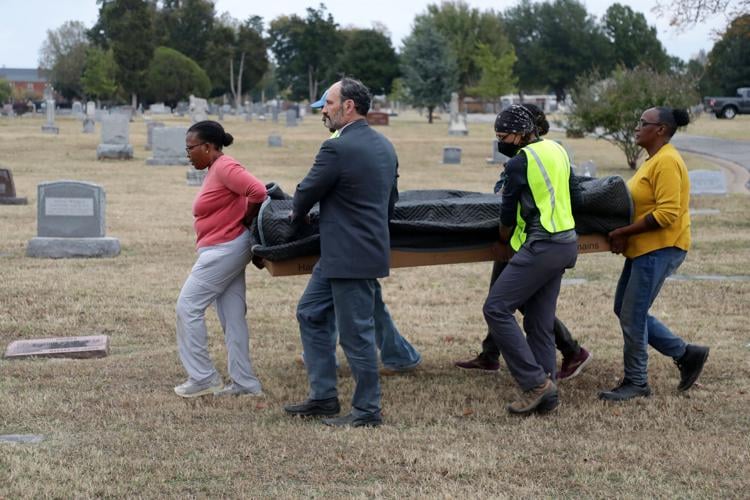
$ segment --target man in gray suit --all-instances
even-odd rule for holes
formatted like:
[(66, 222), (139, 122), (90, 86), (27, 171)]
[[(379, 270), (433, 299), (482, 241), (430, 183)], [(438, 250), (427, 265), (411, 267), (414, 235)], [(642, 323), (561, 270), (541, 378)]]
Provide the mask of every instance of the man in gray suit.
[(320, 202), (320, 235), (321, 257), (298, 304), (297, 313), (310, 386), (309, 398), (303, 402), (284, 406), (287, 414), (303, 416), (334, 416), (340, 412), (337, 389), (335, 350), (337, 325), (341, 344), (356, 382), (351, 412), (343, 417), (323, 419), (324, 424), (335, 426), (376, 426), (381, 424), (380, 389), (375, 342), (374, 310), (377, 279), (388, 275), (390, 267), (390, 242), (388, 222), (397, 198), (397, 156), (391, 143), (367, 124), (366, 118), (371, 98), (367, 87), (357, 80), (344, 78), (329, 89), (323, 114), (327, 127), (340, 131), (340, 137), (324, 141), (310, 171), (297, 187), (294, 197), (292, 218), (294, 222), (303, 220), (315, 203)]

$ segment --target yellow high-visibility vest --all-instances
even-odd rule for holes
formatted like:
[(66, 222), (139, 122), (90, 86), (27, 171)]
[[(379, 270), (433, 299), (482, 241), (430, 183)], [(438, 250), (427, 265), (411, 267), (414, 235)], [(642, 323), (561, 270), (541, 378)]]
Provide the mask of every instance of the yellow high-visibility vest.
[[(558, 233), (575, 228), (575, 223), (572, 213), (569, 185), (570, 177), (570, 161), (567, 153), (561, 145), (551, 140), (542, 140), (522, 148), (527, 157), (527, 181), (535, 203), (540, 213), (540, 221), (545, 230), (551, 233)], [(520, 201), (517, 208), (516, 226), (510, 241), (510, 246), (517, 252), (526, 240), (525, 222), (521, 216)]]

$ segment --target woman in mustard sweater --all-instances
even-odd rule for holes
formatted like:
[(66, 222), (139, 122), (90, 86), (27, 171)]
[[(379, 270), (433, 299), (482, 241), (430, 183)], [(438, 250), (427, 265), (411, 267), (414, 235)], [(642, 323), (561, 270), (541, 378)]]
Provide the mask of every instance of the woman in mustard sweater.
[(601, 400), (621, 401), (650, 395), (647, 372), (648, 344), (664, 355), (672, 357), (680, 372), (679, 392), (690, 388), (701, 373), (709, 352), (707, 347), (688, 344), (650, 314), (649, 310), (666, 278), (676, 270), (684, 260), (691, 243), (689, 208), (689, 179), (685, 164), (679, 153), (669, 142), (677, 128), (689, 124), (689, 114), (684, 110), (656, 107), (644, 111), (635, 129), (636, 143), (647, 151), (648, 158), (627, 183), (634, 203), (634, 223), (609, 233), (609, 242), (613, 253), (623, 253), (626, 259), (615, 293), (614, 310), (619, 319), (624, 339), (624, 378), (617, 387), (599, 394)]

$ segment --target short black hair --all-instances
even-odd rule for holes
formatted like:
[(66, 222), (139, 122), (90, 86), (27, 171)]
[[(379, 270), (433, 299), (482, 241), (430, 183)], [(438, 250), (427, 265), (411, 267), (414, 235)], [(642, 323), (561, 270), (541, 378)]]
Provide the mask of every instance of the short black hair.
[(366, 116), (370, 108), (371, 102), (371, 94), (368, 88), (360, 81), (353, 78), (345, 77), (340, 80), (340, 87), (341, 103), (349, 99), (353, 100), (357, 113), (361, 115)]
[(669, 137), (672, 137), (675, 133), (678, 127), (682, 127), (686, 125), (690, 122), (690, 117), (688, 111), (684, 109), (675, 109), (668, 107), (655, 107), (654, 109), (658, 112), (659, 122), (665, 125), (668, 131)]
[(230, 146), (233, 142), (233, 136), (225, 131), (222, 125), (216, 121), (206, 120), (204, 121), (200, 121), (194, 124), (188, 129), (188, 133), (195, 133), (199, 140), (214, 145), (217, 150), (221, 150), (225, 146)]

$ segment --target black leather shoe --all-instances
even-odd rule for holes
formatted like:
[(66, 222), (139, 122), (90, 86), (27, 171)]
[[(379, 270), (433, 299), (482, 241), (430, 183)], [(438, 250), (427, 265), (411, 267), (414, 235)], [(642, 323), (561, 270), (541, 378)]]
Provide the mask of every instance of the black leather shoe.
[(647, 383), (642, 386), (631, 383), (628, 379), (624, 379), (618, 386), (609, 391), (601, 391), (598, 396), (600, 400), (611, 401), (625, 401), (637, 397), (647, 397), (651, 395), (651, 391)]
[(289, 415), (305, 417), (318, 416), (334, 416), (340, 414), (340, 405), (337, 397), (319, 400), (308, 399), (301, 403), (285, 405), (283, 410)]
[(709, 347), (694, 345), (687, 345), (684, 355), (678, 359), (674, 360), (680, 372), (680, 382), (677, 388), (680, 391), (685, 391), (692, 387), (701, 373), (709, 354)]
[(376, 427), (382, 425), (382, 417), (370, 415), (359, 417), (354, 417), (351, 413), (341, 417), (323, 419), (322, 422), (326, 425), (336, 427)]

